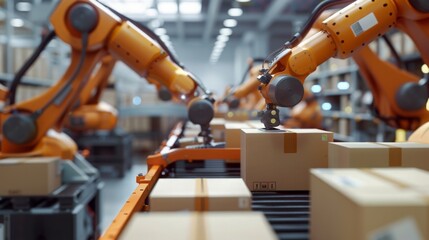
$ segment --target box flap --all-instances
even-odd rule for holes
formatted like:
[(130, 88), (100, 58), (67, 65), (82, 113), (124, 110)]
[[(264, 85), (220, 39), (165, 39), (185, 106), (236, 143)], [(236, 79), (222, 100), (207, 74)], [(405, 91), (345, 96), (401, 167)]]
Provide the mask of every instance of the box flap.
[(206, 195), (207, 194), (209, 198), (212, 197), (247, 197), (251, 198), (251, 193), (241, 178), (234, 179), (234, 178), (216, 178), (212, 179), (203, 179), (207, 183), (204, 185), (208, 188), (204, 190)]

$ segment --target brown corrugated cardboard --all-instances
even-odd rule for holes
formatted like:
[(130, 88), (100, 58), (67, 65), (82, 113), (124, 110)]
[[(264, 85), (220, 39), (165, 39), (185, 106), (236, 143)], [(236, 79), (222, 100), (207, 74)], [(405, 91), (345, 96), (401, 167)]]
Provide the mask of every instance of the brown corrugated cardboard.
[(274, 232), (263, 214), (259, 212), (219, 212), (195, 213), (182, 212), (180, 213), (135, 213), (120, 238), (125, 240), (144, 239), (171, 240), (207, 240), (211, 239), (234, 240), (242, 239), (251, 240), (258, 240), (262, 239), (267, 240), (272, 240), (277, 238)]
[(221, 118), (213, 118), (211, 122), (210, 121), (210, 126), (212, 133), (212, 134), (214, 141), (219, 142), (221, 142), (225, 141), (225, 123), (226, 123), (225, 119)]
[(5, 159), (0, 161), (0, 196), (4, 196), (27, 195), (27, 196), (46, 195), (50, 194), (61, 185), (61, 170), (60, 161), (58, 158), (50, 157), (38, 158), (13, 158)]
[(378, 142), (378, 144), (389, 147), (390, 153), (390, 158), (395, 157), (398, 165), (402, 167), (414, 167), (429, 171), (429, 144), (408, 142)]
[(363, 168), (386, 167), (415, 167), (426, 170), (429, 170), (429, 160), (427, 156), (429, 156), (429, 144), (415, 143), (408, 142), (396, 143), (383, 142), (371, 143), (350, 142), (346, 143), (329, 143), (329, 168)]
[(342, 143), (329, 143), (329, 168), (356, 168), (385, 167), (389, 167), (389, 148), (375, 143), (353, 142), (346, 142)]
[(244, 183), (242, 179), (233, 179), (160, 179), (155, 186), (150, 195), (150, 207), (151, 211), (242, 211), (251, 210), (251, 194)]
[(249, 190), (242, 179), (234, 179), (217, 178), (213, 179), (203, 179), (205, 182), (204, 188), (205, 187), (204, 191), (208, 199), (208, 211), (230, 211), (251, 210), (251, 194)]
[(239, 122), (229, 122), (227, 121), (225, 125), (225, 137), (226, 147), (229, 148), (240, 148), (241, 144), (240, 143), (241, 133), (241, 129), (253, 128), (243, 121), (243, 123)]
[[(311, 217), (310, 238), (320, 240), (360, 240), (365, 239), (369, 240), (388, 239), (429, 239), (427, 226), (429, 222), (428, 205), (428, 196), (412, 189), (399, 181), (391, 181), (379, 174), (379, 170), (339, 169), (313, 169), (311, 179)], [(400, 171), (403, 169), (385, 169), (381, 172)], [(406, 235), (397, 230), (404, 230)]]
[(251, 191), (295, 190), (309, 190), (309, 170), (312, 168), (323, 168), (328, 167), (328, 142), (333, 141), (333, 133), (316, 129), (299, 129), (277, 130), (251, 129), (243, 129), (241, 135), (241, 176)]

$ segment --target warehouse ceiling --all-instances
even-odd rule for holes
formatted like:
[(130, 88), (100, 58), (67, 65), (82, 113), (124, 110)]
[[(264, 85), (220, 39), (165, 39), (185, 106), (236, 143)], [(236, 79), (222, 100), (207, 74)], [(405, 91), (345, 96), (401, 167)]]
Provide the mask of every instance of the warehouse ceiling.
[[(99, 0), (127, 16), (143, 23), (158, 31), (166, 39), (185, 41), (191, 39), (208, 41), (217, 37), (220, 29), (227, 25), (233, 31), (229, 38), (239, 38), (249, 31), (265, 31), (272, 35), (287, 36), (296, 31), (296, 27), (300, 25), (320, 0), (203, 0)], [(4, 1), (0, 0), (0, 19), (4, 23), (7, 10), (14, 10), (12, 23), (15, 31), (19, 33), (33, 30), (33, 24), (46, 24), (49, 13), (47, 9), (52, 8), (57, 0), (14, 0)], [(7, 3), (13, 3), (13, 6), (8, 6)], [(233, 19), (228, 22), (227, 19)]]

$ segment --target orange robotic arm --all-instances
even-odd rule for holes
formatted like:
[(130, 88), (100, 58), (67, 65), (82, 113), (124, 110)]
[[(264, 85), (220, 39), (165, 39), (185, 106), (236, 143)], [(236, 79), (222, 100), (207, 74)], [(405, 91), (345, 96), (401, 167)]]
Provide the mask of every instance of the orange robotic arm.
[(242, 108), (250, 110), (254, 110), (257, 104), (262, 97), (258, 91), (258, 87), (260, 83), (258, 82), (257, 77), (259, 75), (259, 71), (261, 67), (260, 65), (256, 66), (253, 66), (253, 59), (249, 64), (249, 68), (246, 72), (246, 74), (249, 73), (249, 76), (245, 82), (231, 90), (224, 99), (223, 101), (228, 103), (229, 108), (233, 109), (238, 108)]
[[(267, 108), (264, 112), (262, 120), (265, 125), (269, 129), (279, 125), (278, 111), (276, 106), (290, 107), (295, 105), (302, 99), (303, 93), (302, 84), (307, 76), (314, 71), (316, 67), (331, 57), (344, 58), (351, 56), (360, 49), (395, 26), (401, 30), (417, 38), (416, 45), (419, 50), (426, 53), (429, 47), (421, 39), (429, 39), (429, 31), (426, 26), (429, 21), (429, 12), (427, 8), (427, 1), (421, 0), (357, 0), (323, 21), (323, 25), (321, 31), (305, 39), (295, 46), (290, 46), (284, 49), (276, 56), (267, 70), (258, 78), (261, 83), (261, 93), (266, 100)], [(427, 62), (429, 55), (423, 59)]]
[[(51, 22), (58, 37), (71, 46), (71, 63), (64, 75), (55, 85), (39, 96), (24, 102), (7, 106), (0, 115), (0, 119), (2, 127), (1, 157), (15, 156), (20, 154), (31, 155), (48, 155), (43, 149), (48, 149), (44, 145), (48, 130), (53, 129), (60, 130), (67, 115), (78, 103), (79, 96), (86, 86), (96, 79), (90, 77), (97, 65), (105, 56), (110, 55), (115, 59), (122, 61), (139, 74), (155, 80), (168, 87), (171, 92), (188, 96), (192, 96), (197, 87), (196, 81), (185, 71), (171, 60), (165, 52), (159, 45), (131, 23), (120, 18), (102, 4), (94, 0), (64, 0), (59, 2), (51, 17)], [(71, 158), (70, 150), (63, 158)], [(74, 145), (72, 152), (76, 150)]]

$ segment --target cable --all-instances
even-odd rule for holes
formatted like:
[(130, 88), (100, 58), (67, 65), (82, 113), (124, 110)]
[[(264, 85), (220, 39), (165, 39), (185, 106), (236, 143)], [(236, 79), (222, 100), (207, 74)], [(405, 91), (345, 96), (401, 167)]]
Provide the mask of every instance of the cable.
[(382, 38), (384, 40), (392, 54), (396, 62), (397, 67), (401, 68), (402, 69), (406, 69), (406, 66), (404, 62), (401, 58), (400, 56), (393, 45), (389, 38), (385, 35), (383, 35)]
[(19, 70), (15, 75), (9, 88), (9, 93), (7, 101), (7, 105), (11, 105), (15, 104), (16, 100), (16, 92), (19, 84), (20, 84), (23, 77), (28, 70), (34, 63), (40, 55), (41, 53), (56, 35), (55, 31), (51, 30), (48, 34), (42, 41), (30, 57)]
[[(149, 28), (146, 26), (130, 18), (129, 18), (122, 14), (111, 8), (105, 4), (99, 1), (96, 2), (98, 2), (119, 17), (124, 21), (128, 21), (134, 25), (158, 43), (161, 47), (169, 56), (172, 61), (183, 69), (187, 68), (178, 60), (176, 56), (169, 48), (160, 37)], [(210, 92), (203, 83), (200, 78), (199, 78), (194, 74), (190, 74), (190, 76), (197, 84), (205, 94), (211, 94), (211, 90)]]
[[(271, 61), (272, 56), (277, 54), (283, 50), (287, 48), (291, 48), (296, 46), (308, 33), (309, 32), (319, 16), (320, 16), (322, 12), (331, 7), (340, 5), (353, 2), (356, 0), (325, 0), (317, 5), (304, 25), (304, 26), (298, 33), (294, 34), (292, 38), (284, 44), (284, 46), (277, 50), (272, 53), (265, 59), (264, 64)], [(265, 68), (264, 66), (263, 64), (263, 68)]]
[(85, 60), (87, 48), (88, 43), (89, 33), (85, 32), (83, 33), (82, 34), (82, 48), (78, 64), (77, 65), (72, 74), (66, 82), (59, 92), (57, 92), (55, 96), (48, 101), (43, 107), (33, 112), (32, 116), (36, 119), (52, 104), (54, 103), (58, 104), (62, 101), (64, 97), (66, 97), (67, 92), (69, 91), (73, 82), (82, 69), (83, 64)]

